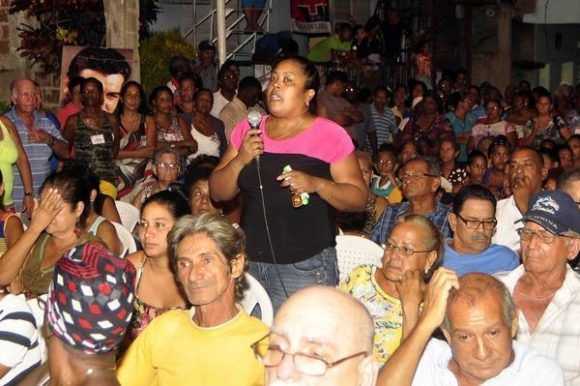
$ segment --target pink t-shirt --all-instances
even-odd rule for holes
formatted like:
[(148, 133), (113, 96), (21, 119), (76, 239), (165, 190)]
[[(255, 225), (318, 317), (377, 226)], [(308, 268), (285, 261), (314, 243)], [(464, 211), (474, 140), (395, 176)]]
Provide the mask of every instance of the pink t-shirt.
[[(351, 138), (348, 134), (345, 129), (334, 122), (320, 117), (315, 118), (311, 127), (293, 137), (281, 140), (275, 140), (270, 138), (267, 134), (265, 124), (268, 118), (266, 115), (260, 124), (265, 152), (269, 153), (284, 154), (299, 154), (318, 159), (330, 164), (343, 160), (354, 151), (354, 145)], [(231, 144), (237, 149), (239, 149), (247, 132), (250, 128), (249, 124), (247, 120), (243, 120), (234, 127), (231, 136)]]

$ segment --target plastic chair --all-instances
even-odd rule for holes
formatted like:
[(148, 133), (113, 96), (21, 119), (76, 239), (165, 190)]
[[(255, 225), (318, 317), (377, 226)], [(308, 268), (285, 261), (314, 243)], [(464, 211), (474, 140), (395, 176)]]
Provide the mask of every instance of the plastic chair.
[(350, 235), (338, 235), (336, 239), (337, 263), (338, 261), (339, 277), (340, 281), (344, 281), (353, 269), (360, 265), (369, 264), (381, 267), (384, 250), (377, 244), (372, 241), (362, 237)]
[(119, 257), (124, 258), (128, 254), (133, 253), (137, 251), (137, 246), (134, 238), (133, 237), (132, 233), (121, 224), (115, 222), (111, 222), (115, 228), (117, 235), (123, 246), (123, 250)]
[(120, 216), (122, 225), (130, 232), (133, 231), (140, 218), (140, 214), (139, 209), (129, 203), (117, 200), (115, 201), (115, 205)]
[(259, 305), (261, 312), (261, 319), (266, 325), (271, 326), (274, 318), (274, 310), (269, 295), (259, 281), (250, 274), (245, 272), (245, 276), (248, 283), (249, 287), (244, 293), (244, 298), (240, 301), (240, 305), (248, 314), (252, 314), (253, 310)]

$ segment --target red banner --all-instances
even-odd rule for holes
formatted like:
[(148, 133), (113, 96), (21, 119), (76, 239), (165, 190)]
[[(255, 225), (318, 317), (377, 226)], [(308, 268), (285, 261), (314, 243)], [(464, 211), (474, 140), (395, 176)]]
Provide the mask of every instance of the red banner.
[(292, 0), (291, 6), (292, 22), (292, 28), (293, 32), (313, 34), (327, 33), (331, 33), (332, 31), (329, 15), (329, 0)]

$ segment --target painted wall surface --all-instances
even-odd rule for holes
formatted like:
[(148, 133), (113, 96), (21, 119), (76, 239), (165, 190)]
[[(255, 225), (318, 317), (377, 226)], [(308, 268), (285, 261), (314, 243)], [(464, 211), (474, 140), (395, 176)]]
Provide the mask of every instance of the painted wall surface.
[(561, 24), (580, 23), (580, 1), (576, 0), (537, 0), (536, 9), (535, 13), (528, 14), (524, 15), (523, 20), (526, 23), (538, 23), (542, 24), (546, 23), (555, 24)]

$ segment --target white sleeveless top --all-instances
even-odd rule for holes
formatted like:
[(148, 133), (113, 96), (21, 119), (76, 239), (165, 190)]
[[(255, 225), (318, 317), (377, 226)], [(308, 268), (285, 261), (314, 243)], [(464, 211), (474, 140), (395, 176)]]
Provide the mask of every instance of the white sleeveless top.
[(193, 138), (197, 143), (198, 147), (196, 152), (188, 156), (188, 161), (190, 161), (197, 157), (201, 155), (206, 155), (218, 157), (221, 156), (219, 152), (220, 142), (216, 132), (212, 136), (207, 136), (197, 130), (192, 123), (191, 128), (191, 134)]

